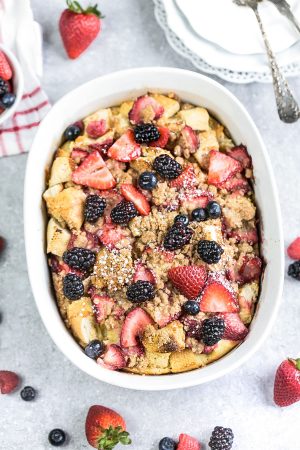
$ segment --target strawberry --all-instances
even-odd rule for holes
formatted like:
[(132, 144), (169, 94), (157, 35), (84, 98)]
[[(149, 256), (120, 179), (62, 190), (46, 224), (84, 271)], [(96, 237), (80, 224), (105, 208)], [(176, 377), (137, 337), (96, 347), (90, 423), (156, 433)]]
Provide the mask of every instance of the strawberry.
[(231, 313), (227, 313), (225, 314), (219, 314), (218, 316), (223, 318), (223, 319), (225, 323), (225, 331), (223, 337), (225, 339), (239, 341), (237, 340), (242, 340), (247, 336), (248, 332), (248, 330), (241, 320), (239, 315), (237, 314)]
[(133, 281), (134, 283), (139, 280), (145, 281), (149, 281), (151, 283), (155, 284), (155, 279), (153, 274), (150, 269), (147, 268), (143, 263), (139, 262), (138, 262), (135, 267), (135, 272), (133, 277)]
[(238, 312), (238, 306), (235, 295), (231, 290), (225, 287), (227, 283), (220, 280), (210, 280), (207, 285), (204, 289), (201, 296), (200, 303), (200, 310), (203, 312), (224, 312), (233, 313)]
[(109, 189), (115, 186), (116, 183), (111, 173), (106, 166), (99, 152), (95, 150), (78, 166), (72, 174), (72, 181), (75, 183), (91, 187), (97, 189), (103, 189), (101, 190)]
[(187, 209), (191, 211), (194, 209), (199, 208), (205, 208), (210, 200), (212, 200), (213, 196), (212, 195), (209, 191), (203, 191), (199, 189), (188, 189), (181, 193), (180, 192), (179, 198), (181, 205), (182, 205)]
[(86, 437), (90, 445), (100, 450), (112, 450), (118, 443), (122, 443), (123, 445), (127, 445), (131, 443), (128, 432), (126, 432), (126, 424), (123, 418), (116, 412), (106, 407), (98, 405), (94, 405), (90, 407), (86, 418), (85, 429)]
[(200, 293), (206, 281), (207, 277), (207, 272), (205, 266), (200, 266), (192, 265), (190, 266), (180, 266), (172, 268), (168, 272), (168, 276), (173, 285), (185, 296), (189, 299), (195, 299)]
[(6, 244), (5, 240), (1, 235), (0, 237), (0, 254), (4, 251)]
[[(105, 198), (106, 202), (106, 207), (104, 211), (104, 215), (105, 223), (107, 224), (111, 224), (112, 222), (110, 216), (111, 210), (119, 203), (123, 200), (123, 198), (121, 194), (115, 189), (109, 189), (111, 190), (102, 191), (99, 195), (104, 198)], [(111, 164), (109, 163), (113, 160), (107, 160), (107, 166), (108, 168)], [(112, 161), (116, 165), (120, 163), (114, 161)]]
[(134, 346), (122, 349), (123, 353), (126, 357), (135, 356), (143, 356), (145, 352), (144, 353), (144, 349), (142, 345), (137, 345), (139, 346)]
[(8, 394), (15, 390), (18, 385), (20, 381), (20, 380), (17, 374), (13, 372), (4, 370), (0, 370), (0, 388), (1, 394)]
[(93, 151), (94, 150), (98, 150), (103, 156), (107, 156), (108, 150), (112, 145), (113, 143), (113, 138), (110, 136), (103, 135), (101, 139), (101, 142), (96, 142), (88, 145), (89, 150)]
[(148, 324), (153, 324), (153, 321), (149, 314), (141, 308), (137, 307), (130, 312), (126, 317), (121, 332), (121, 347), (130, 347), (139, 345), (138, 339), (143, 333)]
[(11, 79), (13, 74), (12, 73), (12, 69), (7, 58), (5, 54), (0, 50), (0, 76), (3, 80), (7, 81)]
[(59, 23), (59, 29), (63, 42), (64, 46), (69, 58), (74, 59), (80, 56), (94, 40), (100, 31), (101, 27), (101, 23), (100, 19), (103, 17), (98, 9), (98, 5), (90, 6), (84, 10), (78, 2), (73, 0), (66, 0), (68, 8), (62, 12)]
[(186, 434), (180, 434), (179, 438), (179, 442), (177, 447), (175, 448), (178, 450), (200, 450), (201, 448), (201, 446), (199, 442), (194, 438)]
[(153, 98), (147, 95), (145, 95), (137, 98), (134, 103), (132, 108), (129, 113), (129, 118), (131, 123), (136, 124), (143, 122), (149, 122), (153, 120), (157, 119), (161, 117), (164, 111), (164, 107)]
[(194, 187), (197, 183), (195, 172), (193, 166), (189, 165), (189, 166), (185, 168), (181, 174), (176, 178), (175, 179), (170, 181), (170, 187), (173, 187), (179, 189), (183, 188), (186, 189), (190, 189)]
[(250, 155), (248, 154), (247, 147), (241, 144), (238, 146), (234, 147), (231, 149), (227, 151), (227, 154), (241, 163), (244, 169), (251, 168), (252, 166), (252, 161)]
[(169, 139), (170, 133), (169, 129), (166, 127), (158, 127), (158, 132), (159, 130), (160, 135), (159, 139), (156, 140), (149, 143), (149, 147), (154, 147), (165, 148), (165, 147), (167, 144)]
[(258, 234), (256, 229), (254, 228), (241, 228), (243, 229), (232, 230), (228, 232), (228, 236), (232, 238), (235, 238), (237, 242), (246, 242), (252, 245), (258, 243)]
[(239, 272), (239, 274), (243, 282), (250, 282), (259, 279), (262, 271), (262, 260), (258, 257), (251, 257), (245, 256), (243, 265), (242, 266)]
[(235, 176), (235, 177), (229, 179), (223, 182), (218, 185), (219, 188), (225, 189), (230, 192), (235, 192), (239, 191), (241, 195), (243, 195), (249, 191), (251, 189), (249, 184), (247, 180), (243, 177), (239, 177)]
[(94, 312), (97, 323), (99, 323), (106, 319), (111, 313), (115, 303), (113, 299), (108, 296), (104, 295), (100, 296), (100, 295), (95, 294), (92, 298)]
[(149, 214), (151, 210), (151, 207), (148, 201), (144, 195), (136, 188), (131, 184), (122, 184), (120, 187), (120, 191), (123, 196), (127, 201), (131, 201), (141, 215), (145, 216)]
[(116, 244), (126, 236), (126, 234), (124, 234), (124, 230), (121, 226), (113, 224), (108, 223), (103, 225), (102, 229), (99, 235), (99, 238), (103, 245), (104, 245), (110, 250), (114, 249), (116, 245)]
[(241, 172), (243, 168), (240, 162), (218, 151), (210, 150), (210, 155), (208, 175), (208, 183), (218, 186), (222, 183), (226, 181), (230, 178), (234, 176), (237, 172)]
[(90, 153), (86, 151), (79, 148), (74, 147), (74, 148), (71, 153), (71, 158), (75, 160), (77, 162), (82, 162), (89, 154)]
[(141, 149), (140, 145), (135, 142), (134, 137), (134, 132), (129, 129), (118, 139), (114, 143), (108, 150), (108, 157), (122, 162), (128, 162), (136, 159), (141, 156)]
[(290, 258), (295, 260), (299, 260), (300, 258), (300, 237), (298, 237), (288, 246), (287, 250), (287, 253)]
[(118, 345), (114, 344), (110, 344), (112, 345), (108, 345), (106, 350), (103, 356), (98, 358), (97, 361), (98, 364), (101, 365), (110, 370), (119, 370), (125, 367), (126, 365), (126, 360), (121, 348)]
[(105, 134), (108, 130), (106, 120), (102, 119), (101, 120), (89, 122), (86, 128), (86, 132), (90, 138), (92, 138), (96, 139), (99, 137), (100, 137)]
[(275, 378), (274, 387), (274, 400), (277, 405), (283, 407), (288, 406), (296, 402), (300, 401), (300, 359), (287, 359), (281, 363), (277, 370)]
[(196, 152), (195, 151), (198, 149), (199, 145), (199, 139), (196, 133), (190, 126), (186, 125), (181, 131), (178, 144), (184, 149), (187, 149), (191, 154)]

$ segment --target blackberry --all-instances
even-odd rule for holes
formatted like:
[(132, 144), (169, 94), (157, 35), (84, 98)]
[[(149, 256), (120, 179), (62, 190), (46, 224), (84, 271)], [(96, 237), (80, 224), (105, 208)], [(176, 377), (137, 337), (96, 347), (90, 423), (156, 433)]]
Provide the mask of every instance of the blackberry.
[(25, 401), (30, 401), (34, 400), (35, 396), (36, 396), (36, 392), (34, 388), (30, 386), (25, 386), (20, 393), (21, 398)]
[(138, 213), (133, 203), (133, 202), (123, 200), (114, 207), (111, 212), (110, 216), (113, 222), (119, 224), (123, 225), (127, 224), (130, 220), (137, 216)]
[(91, 358), (93, 359), (97, 359), (101, 354), (103, 354), (105, 348), (103, 342), (99, 340), (95, 339), (90, 342), (89, 343), (85, 348), (84, 350), (86, 355)]
[(163, 178), (170, 180), (177, 178), (181, 173), (182, 171), (182, 166), (174, 159), (166, 154), (163, 154), (155, 158), (153, 165), (154, 170)]
[(212, 219), (220, 218), (222, 211), (221, 207), (218, 202), (214, 201), (210, 201), (212, 202), (209, 202), (206, 208), (209, 216)]
[(1, 96), (0, 101), (0, 105), (3, 109), (7, 109), (11, 107), (14, 103), (16, 98), (15, 94), (8, 92)]
[(150, 142), (158, 140), (160, 137), (160, 133), (156, 126), (150, 123), (142, 123), (138, 125), (137, 125), (134, 130), (135, 141), (142, 144), (145, 143), (150, 143)]
[(130, 285), (127, 290), (127, 299), (134, 303), (141, 303), (148, 300), (152, 300), (155, 296), (155, 290), (153, 284), (148, 281), (138, 280), (138, 281)]
[(198, 242), (197, 250), (198, 254), (202, 260), (208, 264), (213, 264), (218, 263), (224, 251), (221, 246), (214, 241), (208, 240), (202, 240)]
[(72, 268), (77, 269), (84, 271), (88, 271), (94, 264), (96, 259), (96, 256), (94, 252), (85, 248), (75, 247), (70, 250), (64, 252), (63, 257), (63, 261), (67, 264)]
[(175, 250), (180, 249), (190, 242), (193, 234), (193, 230), (179, 221), (172, 225), (172, 226), (168, 231), (164, 239), (163, 245), (165, 249), (170, 250)]
[(204, 320), (202, 326), (202, 339), (205, 345), (210, 346), (214, 345), (215, 344), (221, 340), (224, 334), (225, 328), (225, 326), (224, 319), (220, 317), (214, 316)]
[(154, 174), (156, 173), (144, 171), (140, 176), (138, 180), (138, 184), (141, 189), (150, 190), (154, 189), (156, 186), (158, 181), (156, 175)]
[(184, 225), (187, 226), (189, 223), (189, 219), (187, 215), (180, 214), (182, 215), (177, 215), (174, 219), (174, 223), (180, 222)]
[(66, 436), (65, 432), (61, 429), (54, 429), (52, 430), (51, 430), (48, 436), (49, 443), (53, 446), (54, 446), (58, 447), (63, 445), (64, 444), (66, 440)]
[(200, 312), (200, 308), (198, 302), (190, 300), (185, 303), (184, 302), (183, 308), (184, 312), (189, 315), (196, 315)]
[(94, 194), (92, 195), (88, 195), (85, 202), (84, 216), (86, 221), (90, 223), (94, 223), (103, 215), (106, 205), (106, 200), (98, 195)]
[(176, 444), (174, 440), (168, 437), (164, 437), (164, 438), (160, 440), (159, 445), (159, 450), (175, 450), (176, 448)]
[(7, 82), (8, 81), (3, 80), (0, 76), (0, 96), (1, 96), (5, 94), (9, 91), (9, 86)]
[(66, 129), (63, 134), (65, 141), (72, 141), (76, 139), (82, 132), (82, 130), (78, 125), (74, 124), (71, 125), (66, 128)]
[(193, 210), (191, 214), (192, 218), (193, 221), (202, 222), (202, 221), (206, 221), (208, 218), (208, 213), (206, 209), (207, 208), (197, 208)]
[(213, 431), (208, 446), (213, 450), (230, 450), (232, 447), (234, 436), (233, 431), (229, 428), (225, 428), (218, 426), (216, 427), (215, 427)]
[(289, 265), (288, 270), (288, 275), (295, 279), (300, 280), (300, 260), (299, 260)]
[(64, 277), (63, 282), (63, 292), (66, 297), (70, 300), (77, 300), (83, 296), (84, 291), (84, 287), (81, 279), (78, 275), (70, 273)]

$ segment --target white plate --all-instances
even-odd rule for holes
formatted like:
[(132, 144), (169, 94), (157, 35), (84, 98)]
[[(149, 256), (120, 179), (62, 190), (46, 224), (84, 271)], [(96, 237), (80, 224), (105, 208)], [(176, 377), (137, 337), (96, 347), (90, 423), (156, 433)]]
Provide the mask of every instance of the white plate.
[[(234, 4), (232, 0), (175, 0), (178, 6), (198, 35), (220, 46), (230, 52), (240, 54), (256, 54), (265, 52), (264, 45), (256, 18), (253, 12), (248, 7), (240, 7)], [(259, 10), (274, 52), (280, 52), (285, 50), (297, 42), (300, 38), (299, 33), (291, 23), (285, 17), (280, 14), (275, 5), (266, 0), (259, 5)], [(300, 0), (289, 0), (293, 13), (300, 22)]]

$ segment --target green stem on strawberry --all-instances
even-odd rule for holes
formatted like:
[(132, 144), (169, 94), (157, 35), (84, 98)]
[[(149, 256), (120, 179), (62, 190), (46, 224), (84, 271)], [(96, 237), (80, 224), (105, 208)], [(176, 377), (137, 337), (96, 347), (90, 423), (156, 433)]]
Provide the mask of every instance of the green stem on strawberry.
[(123, 444), (124, 445), (129, 445), (131, 444), (131, 440), (128, 432), (123, 430), (121, 426), (118, 426), (114, 428), (111, 426), (107, 429), (102, 429), (102, 434), (98, 441), (98, 450), (111, 450), (119, 443)]
[(78, 1), (74, 0), (66, 0), (67, 5), (69, 10), (73, 12), (73, 13), (82, 14), (93, 14), (100, 18), (104, 18), (99, 9), (97, 4), (93, 5), (89, 5), (86, 9), (83, 8)]
[(294, 364), (297, 369), (300, 370), (300, 358), (296, 359), (290, 358), (288, 358), (289, 361)]

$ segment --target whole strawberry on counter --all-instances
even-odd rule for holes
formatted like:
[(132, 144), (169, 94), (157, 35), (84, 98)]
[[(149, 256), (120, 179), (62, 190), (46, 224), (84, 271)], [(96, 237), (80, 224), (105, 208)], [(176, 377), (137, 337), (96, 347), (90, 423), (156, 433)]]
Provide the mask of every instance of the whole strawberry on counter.
[(288, 359), (282, 362), (278, 368), (276, 373), (274, 387), (274, 400), (277, 405), (283, 407), (288, 406), (296, 402), (300, 401), (300, 358), (298, 359)]
[(101, 29), (101, 18), (103, 18), (97, 4), (88, 6), (85, 10), (76, 0), (66, 0), (68, 8), (64, 10), (60, 17), (59, 28), (63, 43), (69, 58), (74, 59), (80, 56), (89, 46), (97, 36)]

